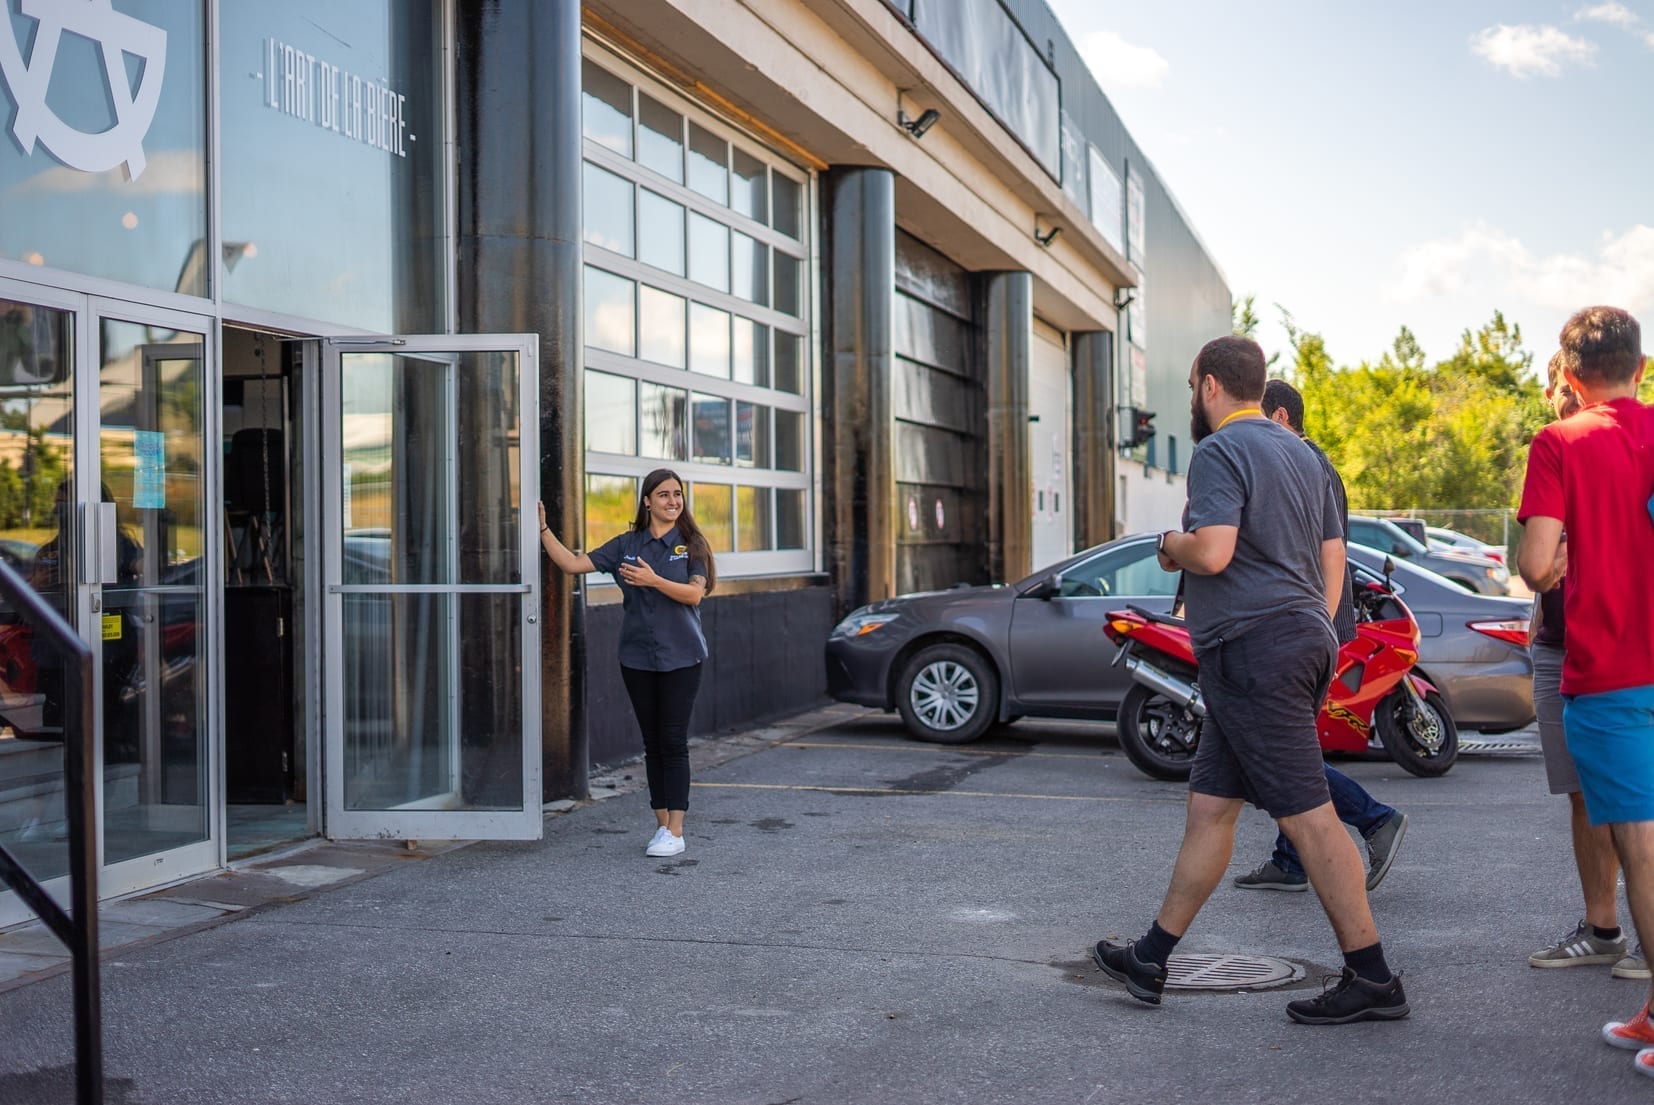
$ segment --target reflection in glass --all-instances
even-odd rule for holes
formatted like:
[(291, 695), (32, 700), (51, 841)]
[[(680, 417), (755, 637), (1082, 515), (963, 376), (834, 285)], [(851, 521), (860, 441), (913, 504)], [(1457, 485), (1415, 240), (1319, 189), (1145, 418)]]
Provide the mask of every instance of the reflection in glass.
[(766, 166), (763, 162), (737, 146), (734, 150), (732, 163), (733, 185), (731, 205), (735, 211), (761, 223), (768, 222), (768, 180)]
[[(208, 527), (202, 485), (204, 342), (200, 335), (108, 320), (99, 323), (100, 495), (116, 505), (116, 582), (104, 584), (99, 618), (104, 762), (104, 861), (110, 864), (206, 839), (208, 831), (204, 709), (206, 651), (203, 624), (206, 579), (201, 566), (202, 542), (219, 527)], [(61, 531), (45, 543), (63, 542)]]
[(520, 626), (523, 596), (516, 594), (350, 593), (343, 596), (344, 624), (343, 668), (345, 685), (356, 690), (346, 698), (343, 721), (344, 805), (350, 810), (387, 810), (410, 807), (447, 810), (506, 810), (522, 808), (522, 696), (497, 693), (499, 673), (519, 670), (523, 662)]
[(586, 493), (584, 550), (589, 551), (598, 548), (612, 538), (625, 532), (636, 518), (638, 485), (633, 477), (589, 474), (586, 478)]
[(736, 464), (746, 467), (768, 468), (770, 464), (770, 407), (738, 401), (736, 405)]
[(726, 293), (730, 290), (729, 267), (730, 250), (728, 229), (723, 225), (691, 211), (689, 218), (689, 278), (699, 283)]
[(584, 271), (584, 342), (589, 347), (631, 356), (634, 352), (634, 317), (633, 284), (630, 280), (587, 265)]
[(712, 484), (697, 481), (692, 484), (692, 510), (697, 524), (706, 538), (713, 553), (732, 552), (734, 547), (732, 489), (730, 485)]
[(623, 178), (587, 162), (583, 166), (583, 204), (584, 238), (586, 242), (625, 256), (633, 255), (633, 198), (634, 186)]
[(802, 186), (781, 172), (777, 171), (771, 174), (774, 212), (772, 226), (778, 231), (796, 240), (800, 238)]
[(685, 368), (685, 299), (643, 284), (639, 293), (640, 350), (639, 355), (642, 359), (677, 368)]
[(777, 489), (775, 493), (776, 507), (776, 548), (781, 549), (801, 549), (806, 547), (805, 504), (805, 493), (801, 490), (789, 490)]
[(629, 455), (636, 454), (636, 383), (629, 378), (588, 370), (585, 374), (585, 430), (587, 451)]
[(802, 276), (802, 261), (776, 249), (774, 253), (774, 307), (781, 312), (796, 317), (801, 316), (800, 299)]
[(690, 307), (690, 369), (695, 372), (728, 379), (731, 373), (731, 316), (726, 312), (693, 302)]
[(764, 551), (773, 547), (771, 535), (771, 490), (766, 488), (740, 487), (737, 491), (737, 530), (740, 551)]
[(720, 204), (727, 204), (729, 196), (729, 176), (727, 167), (729, 148), (726, 141), (694, 122), (689, 123), (689, 187)]
[(685, 210), (681, 205), (666, 199), (647, 189), (642, 189), (640, 195), (639, 218), (640, 246), (638, 256), (641, 261), (681, 277), (685, 272)]
[(735, 295), (760, 305), (768, 306), (769, 298), (768, 247), (747, 235), (732, 231), (732, 290)]
[[(74, 317), (71, 313), (0, 299), (0, 510), (0, 557), (24, 576), (54, 610), (76, 625), (74, 582), (78, 577), (75, 542), (60, 537), (72, 525), (73, 405)], [(10, 605), (0, 601), (0, 843), (35, 877), (43, 881), (65, 875), (69, 869), (63, 789), (64, 767), (63, 713), (68, 691), (63, 656), (43, 639), (38, 640)]]
[(733, 378), (739, 382), (762, 387), (769, 387), (769, 328), (752, 320), (737, 316), (734, 320), (733, 361)]
[(700, 463), (729, 464), (731, 452), (730, 400), (723, 397), (695, 393), (692, 400), (693, 445), (692, 459)]
[(775, 424), (775, 467), (780, 470), (799, 472), (804, 470), (805, 437), (804, 432), (804, 417), (801, 412), (776, 410), (774, 414)]
[(584, 136), (627, 157), (632, 156), (632, 90), (629, 84), (588, 60), (582, 60), (582, 127)]
[(638, 162), (674, 182), (683, 183), (683, 116), (643, 93), (638, 92)]
[(642, 430), (640, 454), (646, 457), (668, 460), (685, 460), (687, 445), (687, 392), (681, 389), (669, 388), (645, 382), (640, 384), (640, 419)]
[(802, 359), (802, 336), (776, 330), (775, 335), (775, 389), (795, 394), (804, 395), (804, 377)]

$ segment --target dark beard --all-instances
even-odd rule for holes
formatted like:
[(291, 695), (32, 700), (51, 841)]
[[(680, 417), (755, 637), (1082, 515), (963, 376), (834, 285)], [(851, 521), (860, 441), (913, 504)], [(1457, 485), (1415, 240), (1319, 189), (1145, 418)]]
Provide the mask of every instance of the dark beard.
[(1213, 427), (1209, 418), (1200, 403), (1198, 392), (1191, 397), (1191, 413), (1190, 428), (1192, 440), (1197, 444), (1213, 432)]

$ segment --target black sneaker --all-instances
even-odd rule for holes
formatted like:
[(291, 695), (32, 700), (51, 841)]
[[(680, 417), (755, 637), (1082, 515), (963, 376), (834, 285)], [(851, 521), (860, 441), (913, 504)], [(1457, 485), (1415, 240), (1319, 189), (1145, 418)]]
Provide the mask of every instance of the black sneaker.
[(1384, 878), (1393, 863), (1408, 825), (1408, 817), (1397, 810), (1366, 839), (1369, 861), (1369, 870), (1365, 886), (1369, 892), (1375, 889)]
[(1290, 1002), (1287, 1007), (1288, 1017), (1300, 1023), (1318, 1025), (1346, 1024), (1364, 1020), (1396, 1020), (1408, 1016), (1410, 1012), (1398, 971), (1388, 983), (1379, 984), (1362, 979), (1346, 966), (1337, 984), (1332, 984), (1329, 976), (1327, 988), (1317, 997)]
[(1152, 1005), (1159, 1005), (1166, 982), (1166, 968), (1138, 959), (1135, 953), (1135, 942), (1116, 943), (1109, 941), (1100, 941), (1093, 948), (1092, 955), (1099, 968), (1114, 979), (1125, 984), (1132, 997)]
[(1301, 873), (1294, 874), (1286, 872), (1271, 859), (1264, 862), (1247, 874), (1235, 877), (1232, 881), (1234, 885), (1241, 888), (1274, 890), (1292, 892), (1305, 892), (1309, 887), (1307, 876)]

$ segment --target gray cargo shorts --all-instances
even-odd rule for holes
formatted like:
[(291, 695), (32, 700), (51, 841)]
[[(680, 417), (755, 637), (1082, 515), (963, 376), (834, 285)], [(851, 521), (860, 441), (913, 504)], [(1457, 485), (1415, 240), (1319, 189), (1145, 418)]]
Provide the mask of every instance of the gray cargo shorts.
[(1534, 642), (1530, 647), (1533, 670), (1533, 700), (1537, 718), (1549, 793), (1559, 794), (1581, 793), (1581, 784), (1572, 756), (1567, 747), (1563, 722), (1563, 699), (1560, 690), (1565, 649)]

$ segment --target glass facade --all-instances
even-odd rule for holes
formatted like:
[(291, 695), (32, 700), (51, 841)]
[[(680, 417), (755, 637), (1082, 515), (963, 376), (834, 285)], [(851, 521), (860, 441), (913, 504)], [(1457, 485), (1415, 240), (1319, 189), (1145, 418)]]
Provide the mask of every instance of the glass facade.
[(754, 142), (613, 58), (587, 56), (583, 70), (586, 399), (588, 548), (600, 544), (631, 523), (638, 478), (662, 464), (679, 469), (690, 489), (692, 511), (721, 559), (720, 576), (810, 569), (807, 524), (811, 464), (809, 395), (806, 177)]

